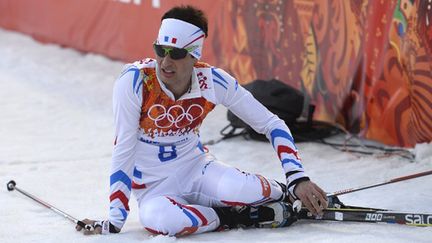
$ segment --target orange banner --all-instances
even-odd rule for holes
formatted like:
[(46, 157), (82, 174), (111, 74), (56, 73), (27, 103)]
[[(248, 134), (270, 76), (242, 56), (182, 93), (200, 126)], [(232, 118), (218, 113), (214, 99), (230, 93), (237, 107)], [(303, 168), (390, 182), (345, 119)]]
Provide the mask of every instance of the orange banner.
[[(145, 57), (153, 56), (152, 44), (157, 35), (163, 13), (173, 6), (193, 1), (170, 0), (168, 1), (134, 0), (20, 0), (0, 0), (0, 26), (7, 29), (16, 30), (30, 35), (39, 41), (54, 43), (74, 48), (84, 52), (93, 52), (102, 54), (115, 59), (119, 59), (128, 62), (139, 60)], [(192, 4), (205, 10), (209, 18), (213, 19), (218, 12), (218, 6), (224, 4), (224, 0), (214, 1), (197, 1)], [(205, 49), (204, 58), (212, 60), (214, 50), (210, 47)]]
[(277, 78), (302, 90), (308, 102), (317, 106), (314, 119), (340, 123), (351, 132), (388, 144), (410, 147), (417, 143), (432, 141), (432, 1), (392, 0), (387, 1), (361, 0), (299, 0), (287, 1), (265, 0), (214, 0), (210, 1), (150, 0), (0, 0), (0, 26), (28, 34), (41, 41), (56, 43), (83, 51), (99, 53), (128, 62), (154, 56), (151, 45), (156, 37), (162, 14), (172, 6), (189, 3), (203, 9), (209, 17), (209, 36), (205, 42), (203, 60), (226, 69), (243, 83), (258, 79)]

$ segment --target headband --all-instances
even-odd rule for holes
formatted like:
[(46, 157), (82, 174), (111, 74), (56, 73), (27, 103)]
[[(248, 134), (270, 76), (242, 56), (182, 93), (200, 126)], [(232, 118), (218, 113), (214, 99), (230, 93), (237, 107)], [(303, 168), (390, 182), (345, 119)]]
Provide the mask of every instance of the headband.
[(197, 59), (200, 59), (202, 55), (202, 51), (205, 34), (200, 28), (194, 25), (184, 21), (172, 18), (168, 18), (163, 20), (160, 28), (156, 44), (186, 49), (191, 55)]

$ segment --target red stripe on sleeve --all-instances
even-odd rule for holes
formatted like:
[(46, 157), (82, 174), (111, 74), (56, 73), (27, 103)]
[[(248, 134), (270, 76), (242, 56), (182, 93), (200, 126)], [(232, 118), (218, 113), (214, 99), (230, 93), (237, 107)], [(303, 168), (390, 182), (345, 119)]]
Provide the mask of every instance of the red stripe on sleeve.
[(125, 209), (128, 211), (129, 211), (129, 208), (128, 203), (129, 199), (126, 196), (122, 191), (119, 190), (115, 192), (116, 193), (111, 194), (110, 198), (110, 202), (111, 202), (116, 199), (119, 199), (122, 203), (123, 204)]
[(277, 147), (277, 153), (280, 160), (281, 160), (281, 154), (285, 152), (286, 153), (292, 154), (298, 159), (296, 160), (300, 160), (300, 158), (298, 156), (298, 155), (297, 151), (296, 151), (291, 148), (287, 146), (286, 146), (281, 145)]
[(134, 182), (132, 182), (132, 188), (135, 189), (145, 189), (146, 187), (146, 185), (144, 184), (137, 184)]

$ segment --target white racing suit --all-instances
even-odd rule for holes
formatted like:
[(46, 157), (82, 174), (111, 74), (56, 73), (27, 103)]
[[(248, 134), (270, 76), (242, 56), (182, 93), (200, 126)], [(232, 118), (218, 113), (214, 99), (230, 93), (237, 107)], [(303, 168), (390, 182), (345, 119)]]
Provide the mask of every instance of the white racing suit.
[(115, 84), (113, 98), (113, 106), (115, 118), (115, 139), (110, 180), (110, 205), (109, 222), (121, 230), (129, 213), (128, 203), (132, 190), (138, 200), (140, 221), (149, 232), (171, 235), (181, 235), (215, 230), (219, 225), (219, 219), (212, 207), (244, 205), (254, 206), (282, 199), (282, 188), (275, 181), (267, 179), (260, 175), (245, 173), (217, 161), (206, 153), (199, 139), (199, 128), (206, 115), (218, 104), (224, 105), (258, 132), (266, 135), (277, 153), (287, 177), (288, 189), (292, 191), (298, 181), (307, 179), (302, 166), (292, 137), (288, 128), (283, 121), (269, 111), (262, 105), (232, 77), (224, 71), (200, 62), (195, 65), (192, 75), (192, 82), (190, 90), (177, 100), (158, 78), (156, 73), (157, 65), (155, 60), (147, 59), (126, 66)]

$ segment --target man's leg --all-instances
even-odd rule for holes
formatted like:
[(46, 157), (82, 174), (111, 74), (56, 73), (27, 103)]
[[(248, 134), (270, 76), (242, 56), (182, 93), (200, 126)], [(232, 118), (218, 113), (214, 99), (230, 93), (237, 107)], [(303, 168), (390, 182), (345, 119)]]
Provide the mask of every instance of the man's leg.
[(265, 177), (258, 174), (246, 173), (217, 161), (207, 161), (199, 162), (193, 170), (184, 186), (184, 192), (181, 196), (192, 203), (214, 207), (215, 206), (221, 207), (228, 206), (258, 206), (270, 202), (281, 201), (285, 198), (283, 188), (284, 187), (274, 180), (270, 180)]
[(285, 198), (284, 186), (274, 180), (270, 180), (261, 175), (242, 172), (235, 168), (229, 166), (222, 163), (209, 160), (209, 161), (198, 164), (189, 178), (188, 182), (182, 197), (192, 203), (213, 207), (217, 214), (220, 220), (222, 228), (234, 228), (240, 225), (248, 227), (253, 225), (257, 227), (279, 227), (288, 226), (296, 220), (290, 206), (283, 202)]
[(183, 199), (178, 197), (164, 196), (159, 196), (157, 197), (141, 201), (139, 207), (140, 221), (145, 228), (152, 233), (174, 236), (178, 236), (196, 233), (200, 233), (210, 231), (214, 231), (219, 225), (219, 218), (216, 213), (212, 208), (198, 205), (190, 205)]
[[(140, 200), (140, 221), (146, 229), (153, 233), (175, 236), (219, 230), (229, 228), (235, 228), (239, 226), (278, 227), (289, 225), (296, 220), (289, 217), (291, 211), (285, 203), (277, 202), (283, 199), (284, 192), (281, 186), (274, 180), (269, 180), (262, 176), (242, 172), (234, 168), (218, 162), (203, 161), (193, 168), (189, 168), (187, 172), (179, 171), (176, 175), (177, 184), (171, 185), (179, 187), (182, 192), (180, 196), (157, 196)], [(264, 207), (259, 205), (266, 204)]]

